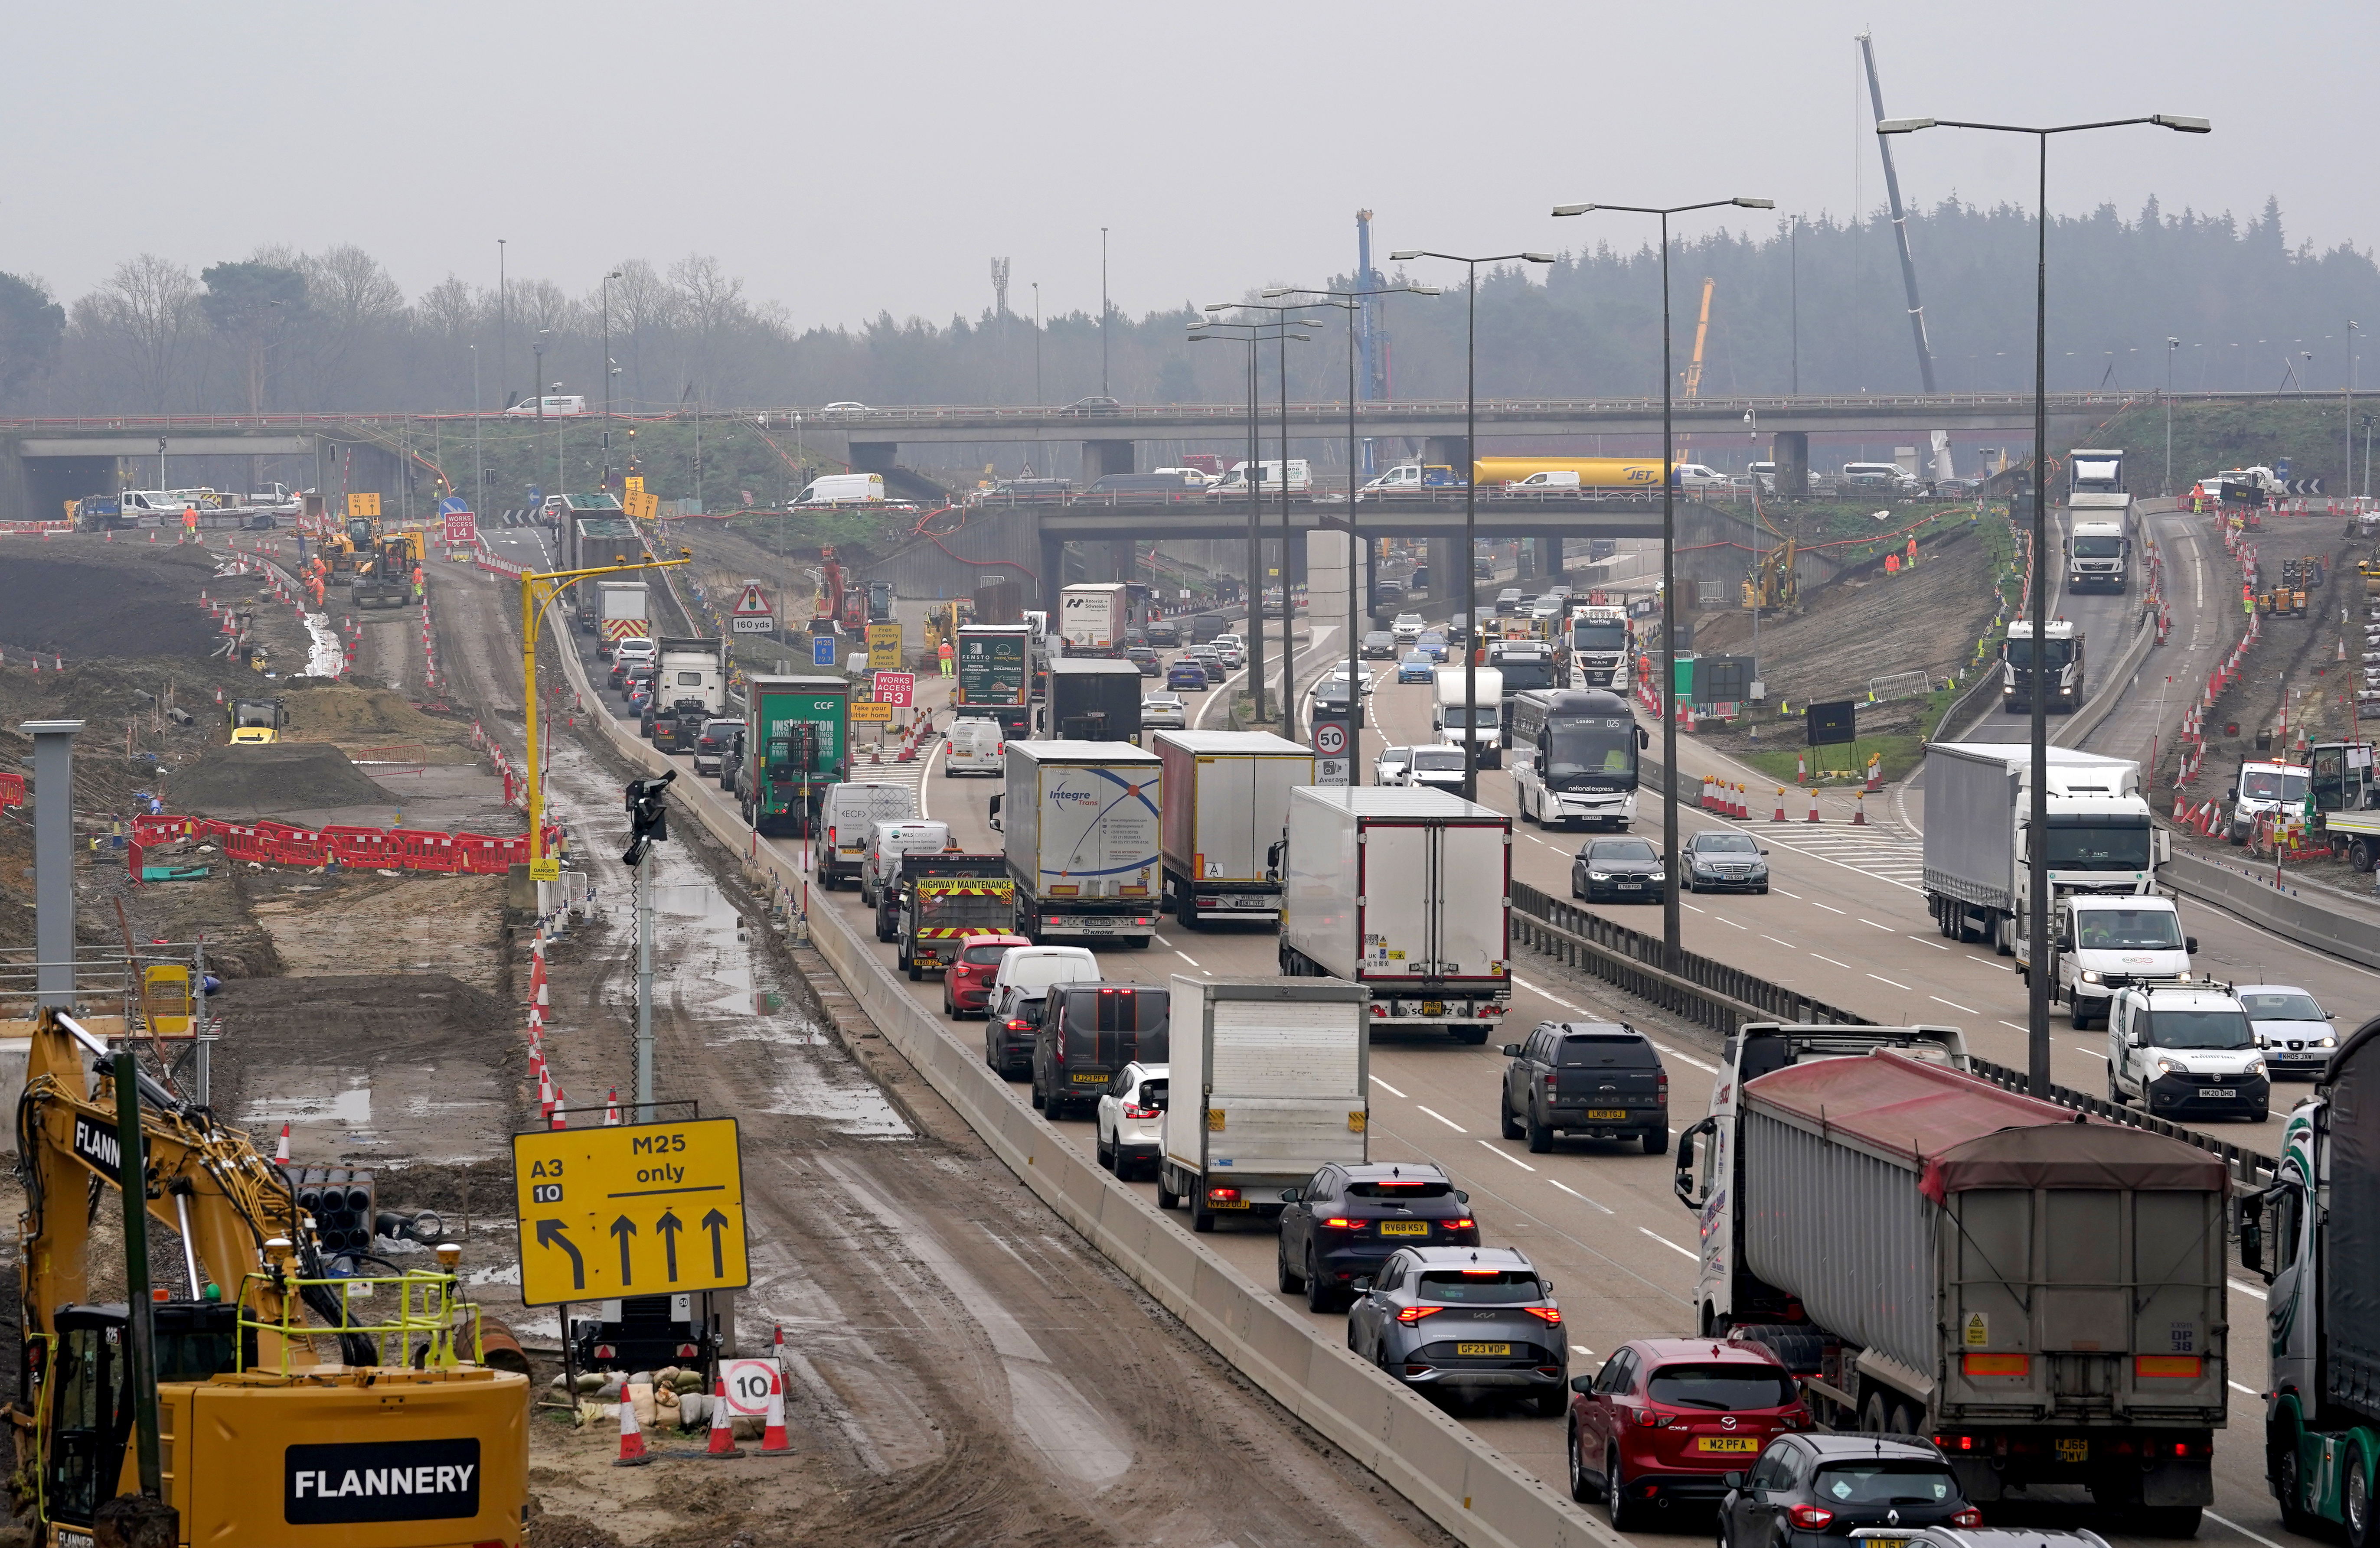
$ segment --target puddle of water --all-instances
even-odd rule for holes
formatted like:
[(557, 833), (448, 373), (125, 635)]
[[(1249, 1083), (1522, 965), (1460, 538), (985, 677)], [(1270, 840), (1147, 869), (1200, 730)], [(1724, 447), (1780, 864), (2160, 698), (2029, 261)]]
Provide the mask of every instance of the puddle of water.
[(347, 1088), (332, 1095), (327, 1106), (319, 1099), (263, 1097), (248, 1104), (247, 1121), (251, 1123), (310, 1120), (325, 1118), (347, 1127), (368, 1125), (371, 1119), (371, 1095), (369, 1078), (353, 1076)]

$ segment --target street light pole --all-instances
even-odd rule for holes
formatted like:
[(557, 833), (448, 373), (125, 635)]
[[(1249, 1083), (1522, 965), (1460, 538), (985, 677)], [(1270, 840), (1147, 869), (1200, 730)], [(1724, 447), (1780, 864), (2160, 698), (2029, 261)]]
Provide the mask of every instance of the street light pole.
[[(1304, 320), (1281, 318), (1267, 323), (1223, 322), (1211, 320), (1212, 313), (1234, 309), (1242, 303), (1216, 303), (1206, 308), (1210, 319), (1192, 324), (1187, 337), (1193, 343), (1222, 338), (1235, 333), (1245, 338), (1249, 345), (1247, 490), (1248, 503), (1248, 671), (1255, 708), (1254, 720), (1260, 725), (1266, 721), (1266, 677), (1263, 661), (1262, 597), (1261, 479), (1257, 349), (1260, 339), (1269, 332), (1281, 333), (1283, 355), (1283, 481), (1286, 485), (1286, 439), (1285, 357), (1287, 341), (1304, 342), (1310, 336), (1287, 331)], [(1295, 691), (1291, 668), (1290, 635), (1291, 612), (1287, 586), (1288, 558), (1288, 519), (1284, 487), (1282, 565), (1284, 612), (1282, 641), (1284, 729), (1290, 724), (1289, 701)], [(1250, 309), (1281, 311), (1284, 308), (1250, 306)]]
[(602, 431), (601, 489), (602, 492), (610, 492), (609, 455), (611, 448), (613, 411), (613, 361), (609, 352), (609, 284), (612, 280), (622, 277), (620, 271), (612, 271), (602, 277), (603, 380), (604, 416)]
[(1666, 961), (1674, 967), (1682, 950), (1681, 877), (1679, 841), (1676, 677), (1677, 593), (1674, 497), (1677, 475), (1673, 459), (1673, 375), (1669, 264), (1668, 219), (1673, 214), (1713, 208), (1772, 209), (1772, 200), (1742, 197), (1672, 207), (1633, 207), (1590, 203), (1555, 207), (1553, 216), (1565, 217), (1602, 211), (1654, 214), (1659, 218), (1663, 330), (1663, 664), (1659, 697), (1662, 707), (1664, 869), (1664, 938)]
[(2168, 336), (2166, 341), (2168, 347), (2168, 364), (2165, 409), (2166, 428), (2166, 462), (2163, 492), (2168, 497), (2172, 495), (2173, 482), (2172, 461), (2172, 379), (2174, 356), (2180, 343), (2178, 337)]
[(2050, 135), (2143, 124), (2187, 133), (2208, 133), (2208, 120), (2168, 115), (2141, 117), (2046, 127), (2034, 127), (1919, 117), (1886, 120), (1876, 126), (1878, 135), (1908, 133), (1940, 126), (2034, 136), (2037, 143), (2036, 353), (2032, 551), (2034, 581), (2031, 607), (2034, 626), (2030, 728), (2031, 785), (2027, 833), (2028, 888), (2022, 916), (2027, 928), (2028, 1043), (2028, 1090), (2045, 1096), (2052, 1084), (2048, 1021), (2049, 958), (2042, 944), (2049, 938), (2047, 866), (2047, 742), (2043, 676), (2046, 657), (2042, 630), (2048, 614), (2047, 590), (2046, 324), (2046, 148)]
[(1463, 661), (1464, 678), (1463, 799), (1477, 802), (1478, 719), (1476, 671), (1484, 635), (1477, 619), (1475, 561), (1475, 500), (1478, 454), (1475, 443), (1475, 329), (1476, 271), (1479, 264), (1518, 261), (1551, 265), (1554, 254), (1533, 252), (1467, 256), (1420, 249), (1392, 251), (1391, 261), (1403, 262), (1428, 257), (1466, 265), (1466, 329), (1465, 500), (1463, 551), (1461, 557), (1464, 599)]

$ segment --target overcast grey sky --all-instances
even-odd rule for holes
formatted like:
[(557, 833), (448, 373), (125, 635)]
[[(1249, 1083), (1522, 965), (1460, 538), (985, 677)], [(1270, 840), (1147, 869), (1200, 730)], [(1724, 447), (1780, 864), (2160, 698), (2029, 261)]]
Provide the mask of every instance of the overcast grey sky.
[[(0, 269), (41, 276), (69, 300), (144, 248), (198, 267), (275, 242), (310, 249), (353, 241), (382, 258), (411, 296), (452, 273), (492, 285), (502, 236), (511, 270), (584, 293), (614, 259), (712, 253), (798, 326), (979, 311), (990, 303), (989, 259), (1013, 257), (1012, 308), (1097, 309), (1101, 225), (1110, 226), (1112, 297), (1130, 313), (1353, 268), (1354, 209), (1374, 209), (1379, 244), (1488, 251), (1639, 241), (1648, 227), (1629, 216), (1548, 219), (1555, 201), (1678, 202), (1750, 193), (1811, 215), (1884, 197), (1852, 36), (1873, 27), (1888, 114), (2067, 122), (2163, 111), (2212, 117), (2212, 138), (2121, 128), (2054, 144), (2049, 197), (2066, 213), (2110, 200), (2129, 218), (2145, 199), (2249, 217), (2276, 194), (2291, 238), (2370, 248), (2380, 230), (2380, 183), (2366, 171), (2380, 7), (2368, 0), (2102, 5), (2010, 0), (1982, 6), (1707, 0), (1699, 6), (1348, 4), (773, 4), (169, 5), (36, 6), (11, 14), (13, 79), (0, 100), (0, 135), (18, 149), (0, 192)], [(1939, 129), (1900, 140), (1904, 193), (1914, 202), (2033, 199), (2028, 140)]]

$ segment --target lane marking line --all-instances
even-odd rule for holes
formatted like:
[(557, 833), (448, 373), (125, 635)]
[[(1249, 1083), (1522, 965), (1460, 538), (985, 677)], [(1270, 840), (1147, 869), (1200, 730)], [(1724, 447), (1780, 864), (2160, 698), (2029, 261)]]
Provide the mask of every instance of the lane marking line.
[(1809, 954), (1822, 961), (1848, 970), (1850, 969), (1850, 964), (1844, 963), (1818, 953), (1813, 952)]
[(2282, 1548), (2281, 1544), (2249, 1530), (2210, 1510), (2202, 1512), (2205, 1517), (2266, 1548)]
[(1859, 922), (1889, 933), (1896, 933), (1893, 926), (1876, 924), (1876, 922), (1865, 920), (1863, 916)]
[(2071, 1046), (2090, 1056), (2100, 1058), (2104, 1062), (2107, 1060), (2108, 1057), (2104, 1051), (2097, 1050), (2084, 1046), (2076, 1045)]
[(1174, 954), (1192, 966), (1204, 972), (1203, 966), (1196, 960), (1176, 949)]
[(1948, 950), (1951, 949), (1950, 946), (1938, 941), (1930, 940), (1912, 935), (1906, 935), (1906, 938), (1912, 939), (1937, 949)]
[(1415, 1104), (1417, 1110), (1429, 1116), (1459, 1133), (1468, 1133), (1463, 1125), (1455, 1122), (1426, 1106)]
[(1975, 1014), (1971, 1009), (1948, 1000), (1939, 997), (1929, 997), (1937, 1002), (1966, 1014)]
[(2228, 1280), (2228, 1288), (2249, 1295), (2259, 1300), (2267, 1300), (2267, 1291), (2237, 1280)]
[(1869, 972), (1865, 975), (1876, 981), (1885, 983), (1893, 987), (1906, 991), (1910, 991), (1910, 987)]
[(1827, 910), (1828, 912), (1835, 913), (1841, 916), (1846, 912), (1825, 904), (1821, 902), (1817, 902), (1814, 900), (1810, 900), (1815, 906)]
[(1779, 887), (1775, 889), (1784, 896), (1801, 901), (1801, 895), (1791, 893)]
[(1371, 1083), (1378, 1086), (1391, 1094), (1402, 1099), (1405, 1099), (1405, 1094), (1387, 1082), (1376, 1075), (1372, 1075), (1370, 1079)]
[(1767, 936), (1764, 934), (1763, 938), (1790, 949), (1800, 949), (1794, 943), (1785, 941), (1772, 936)]
[(1740, 929), (1748, 931), (1749, 927), (1739, 923), (1725, 915), (1717, 915), (1720, 922)]
[(2228, 1381), (2228, 1385), (2234, 1390), (2260, 1400), (2265, 1396), (2262, 1393), (2236, 1381)]
[(1638, 1227), (1640, 1233), (1685, 1256), (1700, 1261), (1697, 1253), (1646, 1228)]
[(1478, 1143), (1500, 1157), (1524, 1169), (1535, 1173), (1537, 1168), (1502, 1151), (1499, 1146), (1485, 1139), (1479, 1139)]
[(1608, 1215), (1614, 1215), (1616, 1212), (1563, 1183), (1558, 1179), (1548, 1179), (1553, 1186)]

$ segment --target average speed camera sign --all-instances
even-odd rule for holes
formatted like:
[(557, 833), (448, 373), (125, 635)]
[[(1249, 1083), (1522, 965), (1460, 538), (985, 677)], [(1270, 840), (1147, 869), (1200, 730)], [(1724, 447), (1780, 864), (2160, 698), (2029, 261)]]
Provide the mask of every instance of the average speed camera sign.
[(1332, 720), (1318, 721), (1313, 728), (1313, 744), (1318, 755), (1326, 757), (1339, 757), (1346, 753), (1348, 743), (1348, 728), (1345, 722)]

